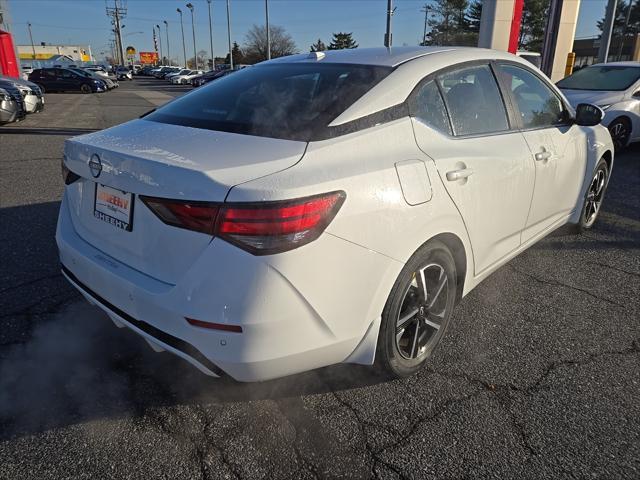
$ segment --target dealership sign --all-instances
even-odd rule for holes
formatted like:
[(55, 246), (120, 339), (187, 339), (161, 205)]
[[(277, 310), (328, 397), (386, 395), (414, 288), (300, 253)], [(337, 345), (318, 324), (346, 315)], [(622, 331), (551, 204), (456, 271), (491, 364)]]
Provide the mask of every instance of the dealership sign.
[(139, 52), (140, 62), (142, 64), (157, 64), (158, 62), (158, 53), (156, 52)]

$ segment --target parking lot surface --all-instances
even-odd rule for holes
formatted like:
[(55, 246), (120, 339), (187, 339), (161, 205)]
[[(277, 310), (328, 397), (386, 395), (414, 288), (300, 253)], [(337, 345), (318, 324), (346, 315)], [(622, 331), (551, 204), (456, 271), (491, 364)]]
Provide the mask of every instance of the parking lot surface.
[(593, 230), (579, 237), (560, 230), (507, 264), (460, 302), (447, 335), (424, 371), (406, 380), (386, 380), (361, 367), (340, 365), (261, 384), (239, 384), (227, 379), (210, 379), (169, 353), (156, 354), (134, 333), (118, 329), (96, 308), (89, 306), (60, 275), (54, 236), (61, 192), (60, 159), (65, 138), (128, 121), (190, 89), (151, 79), (137, 79), (103, 95), (47, 94), (45, 110), (16, 125), (0, 127), (0, 253), (3, 259), (0, 274), (0, 479), (125, 478), (231, 478), (254, 479), (299, 478), (640, 478), (640, 148), (636, 145), (617, 157), (602, 214)]

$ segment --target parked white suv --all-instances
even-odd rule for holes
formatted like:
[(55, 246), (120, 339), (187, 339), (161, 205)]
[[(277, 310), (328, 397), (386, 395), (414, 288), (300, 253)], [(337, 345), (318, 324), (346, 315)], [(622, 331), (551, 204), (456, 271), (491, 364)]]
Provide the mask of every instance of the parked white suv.
[(405, 47), (330, 51), (284, 57), (233, 73), (126, 124), (66, 141), (64, 161), (65, 188), (56, 235), (64, 275), (86, 298), (106, 312), (116, 325), (128, 327), (146, 339), (154, 349), (174, 352), (211, 376), (226, 374), (240, 381), (264, 380), (341, 362), (374, 364), (398, 376), (411, 374), (423, 365), (446, 331), (455, 304), (493, 271), (561, 225), (570, 223), (581, 229), (590, 228), (598, 215), (613, 164), (613, 146), (598, 107), (580, 104), (575, 113), (558, 89), (530, 63), (507, 53), (482, 49)]

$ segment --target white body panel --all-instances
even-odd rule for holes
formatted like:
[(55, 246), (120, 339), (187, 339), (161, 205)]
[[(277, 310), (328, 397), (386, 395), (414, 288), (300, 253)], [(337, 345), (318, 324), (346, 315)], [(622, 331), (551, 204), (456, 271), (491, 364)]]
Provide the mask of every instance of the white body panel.
[[(519, 252), (567, 221), (576, 221), (595, 163), (604, 155), (612, 160), (612, 143), (605, 127), (569, 127), (564, 131), (512, 132), (478, 138), (455, 138), (443, 135), (414, 118), (404, 116), (352, 132), (309, 143), (219, 132), (138, 120), (109, 130), (72, 139), (66, 143), (66, 166), (83, 178), (67, 186), (61, 207), (56, 237), (65, 274), (89, 300), (101, 306), (117, 324), (130, 327), (157, 348), (172, 351), (211, 375), (227, 374), (241, 381), (263, 380), (340, 362), (373, 363), (382, 311), (401, 269), (421, 245), (436, 237), (455, 244), (462, 254), (457, 261), (461, 296)], [(219, 238), (166, 225), (138, 199), (138, 195), (215, 202), (263, 202), (293, 199), (342, 190), (347, 199), (321, 236), (307, 245), (282, 253), (256, 256)], [(325, 58), (400, 66), (332, 122), (339, 125), (403, 102), (425, 75), (455, 63), (485, 58), (518, 59), (507, 54), (476, 49), (401, 49), (399, 53), (378, 49), (374, 52), (329, 52)], [(136, 194), (132, 232), (127, 232), (92, 217), (95, 182)], [(205, 329), (189, 324), (185, 318), (243, 327), (241, 333)], [(447, 172), (464, 167), (473, 168), (473, 175), (464, 180), (447, 180)], [(87, 163), (95, 153), (102, 159), (103, 171), (94, 181)], [(540, 166), (533, 157), (540, 145), (553, 151), (548, 162)], [(273, 62), (314, 61), (303, 55)], [(177, 348), (185, 343), (197, 353)]]

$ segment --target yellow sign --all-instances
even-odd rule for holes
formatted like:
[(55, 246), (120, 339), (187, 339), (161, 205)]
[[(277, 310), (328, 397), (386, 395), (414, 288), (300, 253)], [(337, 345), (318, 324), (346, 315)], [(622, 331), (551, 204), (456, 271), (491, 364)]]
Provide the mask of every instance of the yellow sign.
[(126, 49), (126, 54), (129, 55), (135, 55), (136, 53), (136, 51), (134, 47), (130, 46), (129, 45)]

